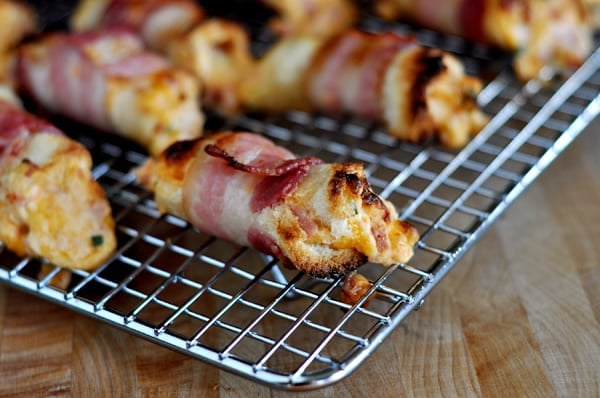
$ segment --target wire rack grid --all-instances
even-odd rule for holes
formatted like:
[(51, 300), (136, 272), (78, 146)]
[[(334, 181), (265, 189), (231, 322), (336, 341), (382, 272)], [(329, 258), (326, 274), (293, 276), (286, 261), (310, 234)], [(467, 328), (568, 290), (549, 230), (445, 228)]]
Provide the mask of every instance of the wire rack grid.
[[(177, 217), (159, 214), (151, 195), (136, 183), (132, 171), (146, 159), (146, 154), (128, 142), (93, 134), (79, 136), (73, 128), (74, 136), (89, 147), (94, 157), (94, 174), (108, 193), (117, 225), (118, 250), (108, 262), (93, 272), (69, 271), (56, 267), (43, 276), (39, 271), (44, 260), (20, 258), (0, 247), (0, 280), (31, 293), (242, 376), (280, 389), (305, 390), (326, 386), (344, 378), (357, 368), (411, 312), (422, 305), (425, 297), (510, 204), (600, 112), (600, 50), (595, 51), (585, 64), (568, 78), (556, 78), (543, 84), (534, 80), (522, 86), (502, 67), (488, 82), (478, 98), (484, 110), (493, 117), (483, 131), (461, 150), (454, 152), (432, 145), (417, 145), (395, 141), (376, 124), (343, 116), (313, 115), (294, 111), (275, 116), (249, 115), (228, 119), (210, 116), (207, 126), (213, 130), (248, 130), (263, 134), (301, 156), (316, 156), (328, 162), (363, 162), (375, 190), (396, 205), (402, 218), (416, 226), (421, 235), (411, 262), (386, 268), (369, 263), (360, 270), (374, 285), (355, 306), (340, 301), (341, 277), (315, 280), (301, 273), (279, 267), (276, 261), (251, 249), (243, 248), (199, 232)], [(461, 55), (468, 69), (481, 69), (495, 58), (487, 49), (470, 47), (449, 37), (441, 46)], [(420, 39), (440, 42), (427, 31)], [(65, 287), (59, 282), (66, 273), (71, 282)]]

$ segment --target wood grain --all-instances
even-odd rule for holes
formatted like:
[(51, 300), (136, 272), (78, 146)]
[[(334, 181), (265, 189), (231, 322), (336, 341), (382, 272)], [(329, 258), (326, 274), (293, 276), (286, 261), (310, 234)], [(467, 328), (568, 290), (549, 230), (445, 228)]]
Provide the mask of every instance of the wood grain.
[[(445, 396), (478, 397), (536, 396), (543, 397), (600, 397), (600, 235), (600, 147), (599, 122), (596, 122), (534, 183), (467, 254), (432, 293), (421, 310), (412, 314), (354, 374), (335, 385), (320, 390), (292, 395), (298, 397), (374, 396), (381, 397), (434, 397)], [(230, 374), (183, 355), (149, 343), (122, 331), (5, 286), (0, 286), (0, 396), (47, 396), (208, 397), (291, 396)]]

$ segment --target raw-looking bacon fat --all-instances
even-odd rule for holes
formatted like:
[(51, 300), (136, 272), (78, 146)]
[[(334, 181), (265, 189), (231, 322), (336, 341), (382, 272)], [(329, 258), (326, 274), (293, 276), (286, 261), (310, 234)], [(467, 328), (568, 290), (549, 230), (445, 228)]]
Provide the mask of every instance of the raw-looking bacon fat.
[(112, 253), (116, 246), (116, 240), (110, 206), (102, 189), (91, 175), (91, 157), (85, 147), (69, 138), (51, 124), (24, 111), (17, 105), (0, 98), (0, 241), (10, 250), (21, 256), (41, 257), (56, 265), (71, 268), (92, 269), (103, 263)]
[[(348, 34), (338, 37), (326, 43), (317, 54), (313, 64), (314, 72), (314, 77), (310, 80), (309, 87), (309, 94), (313, 102), (318, 106), (338, 113), (341, 109), (341, 99), (339, 95), (341, 84), (341, 70), (347, 62), (351, 54), (364, 45), (360, 33), (354, 31)], [(319, 54), (327, 54), (322, 56)]]
[(198, 102), (199, 87), (195, 78), (184, 69), (171, 65), (167, 59), (159, 55), (146, 51), (140, 38), (128, 31), (118, 27), (99, 31), (92, 31), (74, 34), (60, 33), (50, 34), (37, 41), (26, 44), (21, 48), (18, 58), (18, 74), (23, 90), (48, 109), (105, 131), (117, 133), (142, 145), (152, 154), (158, 154), (174, 141), (195, 137), (201, 134), (204, 118)]
[(412, 248), (418, 238), (416, 230), (400, 220), (393, 206), (371, 190), (361, 164), (326, 164), (315, 158), (295, 158), (289, 151), (258, 135), (240, 132), (217, 133), (201, 139), (175, 143), (157, 158), (149, 159), (137, 172), (138, 180), (154, 193), (159, 210), (185, 218), (202, 231), (245, 246), (250, 246), (280, 259), (282, 263), (314, 275), (324, 275), (351, 270), (368, 261), (387, 265), (407, 261), (412, 255)]
[(392, 33), (377, 35), (371, 44), (369, 52), (360, 69), (359, 86), (358, 94), (355, 97), (351, 110), (355, 110), (356, 115), (377, 120), (382, 111), (382, 106), (379, 94), (381, 91), (381, 86), (386, 69), (388, 68), (397, 52), (411, 45), (416, 45), (412, 37), (402, 37)]
[[(190, 169), (189, 186), (183, 192), (183, 200), (184, 208), (192, 223), (207, 233), (211, 233), (221, 238), (234, 241), (244, 245), (249, 245), (244, 233), (239, 231), (248, 231), (252, 217), (252, 205), (255, 195), (263, 194), (255, 188), (267, 177), (262, 174), (243, 172), (231, 166), (228, 160), (205, 152), (198, 155)], [(244, 134), (239, 136), (225, 136), (213, 143), (217, 147), (239, 162), (253, 167), (272, 168), (279, 166), (284, 161), (293, 159), (293, 154), (280, 147), (276, 146), (266, 139), (257, 135)]]

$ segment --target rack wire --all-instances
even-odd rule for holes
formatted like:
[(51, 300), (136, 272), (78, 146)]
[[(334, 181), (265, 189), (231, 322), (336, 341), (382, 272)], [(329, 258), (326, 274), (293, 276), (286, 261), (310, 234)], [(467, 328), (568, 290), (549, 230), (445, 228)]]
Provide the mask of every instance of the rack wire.
[[(418, 228), (421, 235), (411, 262), (386, 268), (369, 263), (360, 270), (374, 285), (355, 306), (340, 301), (341, 277), (315, 280), (301, 273), (280, 267), (274, 259), (199, 232), (177, 217), (159, 214), (150, 194), (137, 184), (132, 173), (146, 158), (145, 153), (127, 141), (95, 135), (75, 135), (93, 152), (94, 174), (109, 196), (117, 226), (118, 250), (108, 262), (93, 272), (55, 268), (40, 277), (41, 260), (19, 257), (0, 247), (0, 281), (242, 376), (280, 389), (301, 390), (317, 388), (339, 381), (358, 367), (412, 311), (423, 305), (424, 299), (486, 230), (536, 177), (557, 157), (600, 112), (600, 50), (595, 51), (584, 65), (567, 78), (557, 77), (543, 84), (535, 81), (520, 85), (503, 63), (494, 64), (494, 51), (481, 47), (468, 47), (464, 41), (423, 32), (419, 38), (458, 53), (470, 70), (481, 73), (493, 64), (495, 71), (478, 98), (484, 110), (493, 117), (481, 133), (460, 151), (449, 151), (434, 145), (420, 145), (398, 142), (376, 124), (344, 116), (314, 115), (293, 111), (277, 116), (247, 115), (226, 120), (213, 115), (207, 123), (210, 130), (247, 130), (263, 134), (301, 156), (316, 156), (328, 162), (363, 162), (374, 189), (397, 206), (401, 217)], [(363, 29), (381, 28), (381, 22), (365, 19)], [(66, 273), (71, 281), (65, 288), (58, 280)]]

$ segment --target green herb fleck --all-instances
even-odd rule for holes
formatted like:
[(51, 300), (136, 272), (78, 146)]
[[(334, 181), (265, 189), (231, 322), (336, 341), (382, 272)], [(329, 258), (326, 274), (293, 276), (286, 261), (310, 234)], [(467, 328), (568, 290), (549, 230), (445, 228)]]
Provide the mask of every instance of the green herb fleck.
[(92, 236), (91, 237), (91, 242), (94, 247), (96, 247), (101, 246), (104, 242), (104, 240), (103, 235), (94, 235)]

